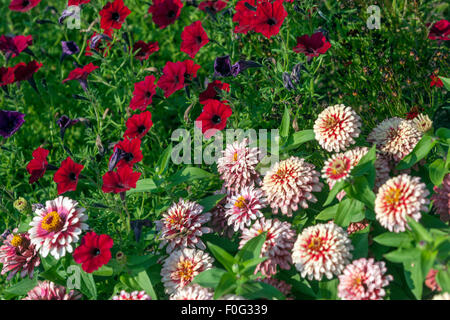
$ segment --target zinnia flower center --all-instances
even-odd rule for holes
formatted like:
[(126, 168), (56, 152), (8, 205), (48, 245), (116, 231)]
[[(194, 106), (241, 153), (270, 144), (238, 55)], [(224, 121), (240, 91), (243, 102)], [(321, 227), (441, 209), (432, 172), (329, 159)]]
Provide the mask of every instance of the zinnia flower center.
[(323, 243), (321, 238), (317, 237), (316, 237), (312, 239), (308, 246), (308, 248), (314, 251), (319, 251), (321, 248)]
[(23, 242), (23, 238), (19, 235), (14, 235), (13, 239), (11, 241), (11, 245), (15, 247), (16, 247), (20, 246)]
[(247, 200), (242, 196), (240, 196), (235, 203), (234, 206), (241, 209), (246, 207), (247, 204)]
[(63, 222), (60, 216), (56, 211), (52, 211), (46, 215), (42, 221), (41, 226), (44, 229), (50, 232), (56, 232), (62, 229), (63, 223), (61, 222)]
[(331, 165), (331, 170), (334, 175), (344, 173), (347, 169), (347, 164), (345, 160), (343, 159), (336, 159)]
[(337, 118), (333, 117), (328, 117), (325, 121), (325, 128), (328, 129), (334, 129), (337, 124), (338, 124), (339, 120)]
[(233, 156), (233, 160), (235, 163), (238, 159), (238, 155), (236, 151)]
[(401, 189), (397, 188), (395, 189), (391, 189), (386, 193), (385, 200), (388, 204), (393, 205), (394, 205), (398, 204), (401, 197)]
[(187, 282), (191, 281), (193, 276), (194, 270), (194, 266), (192, 262), (188, 260), (183, 260), (185, 261), (180, 261), (177, 266), (177, 277), (181, 280)]
[(217, 115), (214, 115), (212, 118), (212, 122), (215, 124), (219, 124), (221, 121), (221, 117)]

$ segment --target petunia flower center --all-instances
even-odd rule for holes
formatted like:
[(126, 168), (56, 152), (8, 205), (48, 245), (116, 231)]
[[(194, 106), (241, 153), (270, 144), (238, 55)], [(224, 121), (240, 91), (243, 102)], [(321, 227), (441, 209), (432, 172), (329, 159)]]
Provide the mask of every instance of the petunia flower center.
[(72, 171), (69, 175), (69, 179), (73, 181), (76, 181), (77, 178), (75, 173), (73, 172)]
[(30, 3), (30, 1), (28, 0), (23, 0), (22, 5), (23, 7), (27, 7)]
[(145, 130), (146, 128), (146, 127), (142, 125), (137, 128), (138, 133), (142, 134)]
[(169, 10), (167, 14), (168, 19), (169, 18), (173, 18), (175, 15), (175, 11), (173, 10)]
[(192, 280), (194, 272), (194, 267), (193, 263), (189, 260), (186, 260), (178, 262), (177, 266), (177, 270), (176, 274), (177, 278), (185, 282), (188, 282)]
[(126, 153), (124, 156), (125, 161), (128, 162), (132, 161), (134, 157), (132, 153)]
[(399, 203), (401, 196), (401, 189), (397, 188), (393, 189), (390, 189), (386, 194), (385, 198), (385, 202), (389, 204), (390, 205), (395, 205)]
[(51, 232), (56, 232), (61, 230), (63, 226), (63, 222), (60, 216), (56, 211), (52, 211), (45, 216), (42, 221), (41, 226), (44, 230)]
[(196, 42), (199, 44), (203, 43), (202, 42), (202, 37), (201, 36), (197, 36), (196, 38)]
[(11, 241), (11, 245), (15, 247), (20, 247), (18, 246), (22, 245), (23, 241), (23, 237), (22, 237), (19, 235), (14, 235), (13, 239)]
[(236, 201), (234, 204), (234, 206), (241, 209), (246, 207), (247, 204), (247, 200), (242, 196), (240, 196)]
[(119, 13), (117, 12), (113, 12), (111, 16), (111, 19), (115, 21), (119, 21), (120, 17)]
[(312, 238), (308, 246), (308, 249), (315, 251), (320, 251), (321, 248), (323, 243), (322, 244), (322, 239), (318, 237)]
[(268, 23), (271, 27), (272, 26), (277, 24), (277, 22), (274, 18), (269, 18), (267, 21), (267, 25)]
[(221, 117), (218, 115), (214, 115), (211, 120), (213, 120), (211, 121), (215, 124), (220, 124), (221, 120)]
[(100, 250), (98, 248), (94, 248), (92, 251), (92, 254), (94, 257), (99, 255), (100, 254)]

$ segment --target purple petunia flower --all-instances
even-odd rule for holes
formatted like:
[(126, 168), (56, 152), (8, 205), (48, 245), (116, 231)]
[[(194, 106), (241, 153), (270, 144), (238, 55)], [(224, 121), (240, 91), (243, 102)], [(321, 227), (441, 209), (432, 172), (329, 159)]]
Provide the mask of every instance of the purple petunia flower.
[(77, 119), (70, 119), (68, 116), (64, 115), (63, 115), (55, 122), (59, 125), (60, 129), (60, 135), (62, 140), (63, 140), (66, 129), (67, 129), (81, 120)]
[(60, 60), (62, 62), (66, 56), (71, 56), (69, 55), (77, 54), (80, 50), (76, 43), (72, 41), (61, 41), (62, 47), (62, 54)]
[(222, 57), (217, 57), (214, 63), (214, 71), (215, 71), (214, 75), (216, 76), (223, 77), (232, 76), (236, 77), (240, 73), (245, 70), (249, 68), (256, 67), (261, 67), (263, 66), (253, 61), (247, 60), (240, 60), (236, 63), (232, 65), (231, 60), (229, 56), (220, 56)]
[(4, 137), (4, 138), (8, 138), (14, 134), (23, 124), (26, 121), (24, 120), (25, 114), (15, 111), (0, 110), (0, 135)]

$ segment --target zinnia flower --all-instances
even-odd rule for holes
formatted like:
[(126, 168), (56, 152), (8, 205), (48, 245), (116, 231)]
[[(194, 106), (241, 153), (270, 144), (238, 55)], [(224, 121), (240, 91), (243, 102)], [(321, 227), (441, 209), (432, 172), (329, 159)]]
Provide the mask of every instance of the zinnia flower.
[(134, 110), (138, 109), (145, 112), (146, 107), (152, 103), (152, 98), (156, 93), (155, 77), (152, 75), (146, 77), (143, 81), (135, 83), (134, 86), (133, 97), (130, 102), (130, 108)]
[(259, 279), (258, 281), (263, 282), (272, 286), (281, 292), (283, 295), (288, 296), (291, 294), (292, 285), (289, 284), (282, 280), (275, 278), (267, 277), (263, 279)]
[(291, 251), (293, 248), (295, 240), (295, 231), (291, 229), (291, 224), (287, 222), (282, 222), (276, 219), (266, 219), (263, 217), (254, 223), (251, 228), (245, 229), (243, 231), (239, 245), (240, 249), (250, 240), (264, 232), (267, 232), (266, 239), (261, 250), (261, 257), (268, 257), (268, 259), (258, 265), (255, 270), (256, 274), (259, 270), (264, 275), (270, 276), (277, 273), (277, 265), (280, 269), (289, 270), (292, 264)]
[(230, 192), (237, 192), (242, 188), (246, 186), (251, 186), (260, 182), (259, 174), (256, 170), (256, 167), (259, 162), (258, 157), (260, 153), (258, 149), (249, 147), (249, 140), (245, 138), (242, 142), (236, 141), (226, 146), (226, 149), (222, 153), (222, 157), (219, 158), (217, 162), (217, 168), (222, 180), (225, 182), (224, 187)]
[(47, 280), (43, 281), (39, 281), (37, 286), (28, 292), (26, 297), (22, 300), (78, 300), (82, 298), (81, 294), (76, 291), (72, 290), (67, 293), (65, 287), (59, 285)]
[(112, 28), (116, 29), (120, 29), (122, 25), (126, 18), (131, 12), (124, 4), (123, 0), (114, 0), (114, 2), (108, 2), (99, 13), (101, 17), (100, 25), (103, 30), (106, 30)]
[(368, 259), (364, 258), (356, 260), (346, 266), (343, 272), (339, 277), (338, 293), (338, 297), (344, 300), (382, 300), (385, 295), (385, 291), (384, 287), (388, 286), (393, 279), (392, 275), (385, 275), (387, 269), (384, 262), (375, 262), (373, 258)]
[(202, 26), (202, 24), (200, 20), (194, 22), (190, 25), (185, 27), (181, 35), (182, 43), (181, 41), (181, 46), (180, 50), (186, 53), (193, 59), (197, 53), (200, 49), (202, 47), (208, 43), (209, 39), (205, 31)]
[(9, 9), (13, 11), (25, 12), (30, 10), (36, 6), (42, 1), (40, 0), (11, 0), (11, 2), (9, 6)]
[(57, 183), (58, 195), (62, 194), (68, 191), (75, 191), (77, 186), (79, 176), (84, 167), (83, 165), (76, 163), (68, 156), (61, 164), (60, 168), (56, 171), (53, 180)]
[(163, 69), (163, 74), (158, 81), (156, 85), (164, 91), (164, 95), (167, 99), (171, 95), (176, 91), (184, 88), (184, 78), (186, 70), (186, 65), (182, 62), (172, 62), (168, 61)]
[(136, 114), (132, 116), (127, 120), (126, 125), (127, 128), (123, 136), (131, 139), (136, 138), (142, 139), (145, 134), (149, 131), (153, 124), (152, 119), (151, 121), (152, 116), (150, 111), (146, 111), (139, 114)]
[(435, 186), (433, 189), (435, 193), (430, 197), (433, 202), (433, 206), (436, 210), (436, 213), (440, 214), (440, 219), (444, 222), (448, 222), (450, 219), (450, 172), (444, 178), (441, 187)]
[(337, 152), (346, 150), (348, 146), (355, 143), (354, 139), (359, 136), (360, 132), (361, 118), (350, 108), (342, 104), (338, 105), (330, 106), (321, 112), (315, 122), (314, 127), (315, 138), (323, 148), (329, 152), (333, 151)]
[(120, 294), (112, 297), (112, 300), (151, 300), (151, 298), (147, 295), (145, 291), (134, 291), (130, 293), (129, 293), (124, 290), (123, 290), (119, 292), (121, 293)]
[(309, 57), (316, 57), (327, 52), (331, 45), (323, 34), (322, 32), (316, 32), (310, 36), (306, 34), (300, 37), (297, 37), (297, 45), (292, 50), (297, 53), (302, 53)]
[(389, 179), (385, 184), (380, 187), (376, 196), (375, 207), (376, 218), (380, 224), (392, 232), (403, 232), (407, 228), (409, 229), (406, 218), (408, 216), (418, 222), (421, 217), (421, 211), (427, 211), (427, 205), (430, 201), (426, 198), (429, 194), (425, 184), (420, 182), (420, 178), (416, 177), (412, 177), (406, 174), (403, 174), (396, 177)]
[(448, 292), (443, 292), (445, 293), (438, 294), (433, 296), (432, 300), (450, 300), (450, 293)]
[[(211, 211), (211, 215), (210, 225), (213, 231), (213, 232), (217, 232), (220, 236), (224, 236), (230, 238), (233, 236), (234, 232), (233, 228), (228, 225), (228, 220), (225, 215), (226, 210), (225, 205), (229, 201), (230, 195), (226, 194), (228, 195), (222, 199)], [(214, 192), (214, 194), (225, 194), (227, 190), (223, 189)]]
[(269, 39), (274, 35), (278, 34), (281, 26), (283, 22), (287, 15), (287, 13), (283, 5), (283, 0), (277, 0), (273, 2), (267, 1), (259, 3), (254, 17), (251, 23), (252, 28), (255, 32), (262, 33), (265, 37)]
[(395, 161), (399, 161), (411, 152), (421, 138), (421, 133), (412, 125), (410, 121), (396, 117), (392, 118), (386, 119), (376, 126), (369, 135), (367, 140), (372, 143), (376, 143), (378, 149), (387, 156)]
[(50, 253), (55, 259), (59, 259), (67, 253), (72, 253), (73, 249), (71, 244), (78, 242), (79, 236), (83, 230), (87, 230), (88, 226), (85, 222), (89, 217), (84, 213), (85, 209), (77, 205), (79, 203), (66, 197), (61, 196), (53, 200), (47, 201), (45, 207), (39, 208), (35, 211), (35, 216), (30, 223), (31, 228), (29, 232), (31, 242), (44, 258)]
[(438, 270), (434, 269), (430, 269), (427, 275), (425, 280), (425, 284), (430, 290), (435, 291), (442, 291), (442, 290), (436, 280), (436, 276), (438, 272)]
[(242, 189), (237, 193), (229, 198), (228, 202), (225, 206), (226, 209), (225, 216), (228, 220), (228, 225), (233, 226), (235, 232), (251, 225), (252, 220), (263, 217), (263, 215), (260, 210), (264, 208), (266, 204), (262, 190), (253, 188), (253, 186), (240, 188)]
[(306, 277), (310, 280), (314, 279), (320, 281), (324, 275), (329, 279), (333, 279), (333, 275), (337, 275), (341, 274), (347, 264), (349, 263), (352, 256), (351, 251), (353, 247), (347, 233), (343, 229), (332, 222), (324, 224), (319, 224), (305, 228), (295, 242), (292, 254), (292, 258), (296, 268), (301, 274), (302, 277)]
[(3, 244), (0, 248), (0, 263), (3, 264), (1, 274), (3, 275), (9, 272), (7, 279), (8, 282), (19, 272), (21, 279), (28, 275), (32, 279), (34, 274), (34, 269), (40, 265), (40, 259), (35, 248), (35, 246), (30, 243), (30, 238), (28, 233), (17, 233), (17, 228), (14, 233), (10, 233), (3, 242)]
[(323, 185), (319, 180), (320, 174), (314, 169), (314, 165), (310, 164), (299, 158), (293, 156), (288, 159), (278, 162), (269, 170), (265, 176), (262, 184), (262, 188), (267, 197), (267, 201), (271, 206), (273, 213), (278, 213), (279, 208), (284, 215), (291, 216), (293, 211), (298, 210), (298, 204), (303, 208), (308, 208), (307, 201), (312, 202), (318, 201), (312, 193), (321, 191)]
[(25, 121), (24, 119), (25, 115), (25, 114), (16, 111), (0, 110), (0, 135), (4, 138), (8, 138), (18, 131)]
[(81, 244), (75, 250), (73, 254), (74, 261), (77, 263), (82, 264), (82, 268), (85, 272), (90, 273), (98, 269), (109, 262), (111, 258), (111, 249), (113, 245), (113, 239), (108, 235), (104, 234), (98, 235), (94, 232), (88, 232), (81, 240)]
[(378, 190), (386, 181), (390, 179), (391, 164), (389, 158), (384, 154), (377, 150), (376, 154), (375, 167), (376, 172), (374, 188), (374, 192), (377, 192)]
[(197, 247), (203, 250), (207, 248), (200, 238), (203, 234), (211, 232), (211, 229), (203, 225), (210, 221), (211, 215), (209, 212), (203, 213), (203, 207), (195, 202), (187, 201), (180, 199), (178, 203), (174, 203), (168, 210), (167, 212), (162, 215), (162, 219), (156, 222), (156, 228), (160, 233), (160, 238), (163, 239), (160, 246), (161, 248), (168, 244), (166, 251), (169, 253), (178, 248), (190, 247), (193, 248)]
[(179, 0), (155, 0), (149, 8), (148, 13), (151, 13), (153, 22), (161, 29), (162, 29), (175, 22), (179, 17), (183, 3)]
[(365, 219), (362, 220), (358, 222), (354, 222), (350, 223), (346, 230), (349, 235), (365, 229), (365, 228), (369, 226), (369, 222)]
[(430, 30), (428, 37), (428, 39), (435, 40), (441, 40), (446, 41), (450, 40), (450, 22), (444, 19), (442, 19), (433, 24), (432, 28)]
[(47, 158), (49, 152), (50, 151), (45, 149), (38, 147), (40, 148), (35, 149), (32, 154), (33, 159), (28, 163), (27, 167), (26, 167), (29, 174), (31, 175), (29, 179), (29, 183), (31, 184), (35, 182), (41, 178), (44, 174), (46, 170), (48, 165)]
[(144, 43), (146, 42), (140, 40), (136, 42), (133, 46), (133, 53), (135, 53), (135, 58), (141, 61), (146, 60), (148, 59), (150, 55), (158, 51), (159, 50), (159, 46), (157, 41), (151, 41), (147, 43)]
[(161, 272), (162, 280), (165, 288), (165, 292), (170, 295), (176, 293), (181, 289), (188, 285), (198, 274), (208, 269), (212, 268), (212, 264), (214, 260), (209, 254), (199, 250), (186, 248), (172, 252), (170, 255), (164, 262)]
[(201, 129), (206, 139), (208, 139), (215, 135), (217, 131), (223, 130), (226, 126), (227, 120), (232, 114), (232, 110), (229, 105), (228, 105), (216, 100), (208, 100), (204, 106), (201, 114), (196, 120), (195, 124), (197, 128)]
[(204, 288), (196, 284), (193, 284), (180, 289), (170, 296), (170, 300), (213, 300), (213, 293), (210, 289), (206, 288)]
[(139, 179), (142, 173), (138, 172), (133, 172), (133, 169), (129, 165), (126, 165), (118, 167), (117, 171), (110, 171), (106, 173), (103, 177), (103, 182), (102, 191), (105, 193), (112, 193), (110, 192), (119, 193), (125, 192), (132, 188), (136, 188), (136, 183)]
[(428, 116), (429, 115), (423, 114), (421, 113), (413, 119), (411, 120), (413, 124), (418, 131), (422, 133), (424, 133), (431, 129), (432, 127), (433, 122), (431, 120)]

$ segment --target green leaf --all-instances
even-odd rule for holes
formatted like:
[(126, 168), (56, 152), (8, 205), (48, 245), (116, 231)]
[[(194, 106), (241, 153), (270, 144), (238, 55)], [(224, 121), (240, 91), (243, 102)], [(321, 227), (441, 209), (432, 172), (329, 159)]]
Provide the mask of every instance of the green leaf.
[(211, 210), (215, 207), (216, 207), (219, 202), (225, 197), (226, 197), (226, 194), (215, 194), (202, 199), (197, 203), (202, 206), (204, 207), (203, 212), (207, 212)]
[(285, 300), (285, 296), (277, 289), (270, 285), (266, 283), (258, 281), (254, 281), (252, 282), (248, 282), (243, 285), (242, 288), (243, 289), (241, 294), (246, 298), (250, 300), (261, 299), (272, 299)]
[(316, 217), (317, 220), (330, 220), (335, 218), (336, 213), (339, 206), (339, 203), (322, 210)]
[(37, 285), (38, 281), (36, 277), (32, 279), (27, 278), (22, 280), (10, 287), (3, 290), (3, 293), (7, 293), (13, 296), (16, 296), (25, 295)]
[(342, 181), (337, 182), (330, 191), (326, 200), (324, 204), (323, 205), (324, 207), (329, 205), (335, 198), (338, 193), (350, 184), (346, 181), (344, 180), (340, 180)]
[(258, 265), (268, 259), (268, 257), (258, 257), (246, 261), (242, 264), (243, 266), (243, 268), (240, 272), (240, 274), (249, 276), (250, 275), (254, 274), (254, 272), (257, 266)]
[(285, 144), (280, 147), (282, 148), (280, 148), (282, 152), (286, 152), (290, 150), (295, 149), (301, 145), (302, 144), (315, 139), (314, 131), (311, 129), (307, 130), (305, 130), (296, 132), (289, 136)]
[(416, 248), (409, 248), (405, 249), (401, 248), (390, 252), (386, 254), (384, 254), (384, 257), (388, 260), (392, 262), (399, 263), (414, 261), (419, 261), (420, 255), (420, 250)]
[(157, 163), (155, 169), (156, 174), (160, 176), (167, 170), (168, 164), (171, 156), (172, 150), (172, 144), (170, 144), (164, 151), (159, 158)]
[(306, 296), (305, 298), (311, 299), (312, 298), (316, 298), (316, 295), (314, 291), (306, 279), (303, 279), (297, 274), (289, 280), (289, 282), (292, 286), (292, 290), (295, 295), (295, 291), (296, 291), (301, 294)]
[(144, 270), (143, 270), (134, 278), (135, 280), (141, 288), (142, 289), (153, 299), (151, 300), (157, 300), (158, 298), (154, 289), (151, 281), (146, 271)]
[(355, 260), (361, 258), (367, 258), (368, 254), (368, 246), (369, 248), (368, 240), (368, 236), (370, 228), (370, 224), (368, 227), (355, 233), (350, 236), (354, 249), (352, 253), (353, 255), (353, 260)]
[(228, 294), (233, 293), (236, 288), (236, 279), (234, 274), (230, 272), (223, 274), (221, 278), (220, 279), (219, 283), (215, 289), (214, 294), (214, 299), (216, 300), (223, 296), (224, 295)]
[(446, 78), (446, 77), (439, 76), (439, 77), (442, 81), (446, 89), (446, 90), (450, 91), (450, 78)]
[(396, 247), (400, 247), (405, 246), (410, 244), (412, 239), (410, 235), (409, 234), (405, 232), (401, 233), (385, 232), (373, 238), (374, 241), (385, 246)]
[(92, 300), (96, 300), (97, 298), (97, 291), (96, 284), (94, 280), (93, 276), (91, 273), (87, 273), (80, 268), (81, 282), (81, 286), (80, 291), (90, 299)]
[(113, 268), (106, 265), (103, 265), (101, 268), (93, 272), (93, 275), (97, 276), (101, 276), (108, 277), (112, 276), (114, 272), (113, 273)]
[(280, 137), (283, 138), (287, 138), (289, 134), (290, 124), (290, 109), (287, 107), (285, 107), (285, 110), (283, 115), (281, 124), (280, 129)]
[(141, 192), (150, 192), (158, 189), (158, 187), (155, 183), (153, 179), (150, 178), (146, 179), (138, 180), (136, 184), (136, 188), (128, 190), (127, 193), (128, 194), (136, 193)]
[(374, 209), (376, 196), (370, 187), (366, 177), (361, 176), (355, 178), (352, 185), (346, 188), (346, 194), (353, 198), (358, 200), (364, 203), (367, 207), (373, 211)]
[(168, 179), (170, 181), (172, 185), (177, 185), (186, 182), (201, 179), (209, 178), (213, 176), (212, 174), (202, 169), (195, 167), (185, 167), (185, 168), (179, 171)]
[(407, 262), (403, 263), (405, 279), (408, 286), (416, 298), (416, 299), (420, 300), (422, 297), (423, 286), (424, 278), (422, 274), (422, 271), (420, 259), (418, 259), (413, 262)]
[(429, 165), (429, 173), (430, 179), (433, 183), (436, 186), (440, 186), (442, 183), (445, 176), (448, 171), (445, 165), (445, 163), (443, 159), (437, 159)]
[(224, 266), (227, 271), (232, 272), (232, 267), (236, 262), (235, 258), (223, 249), (220, 247), (213, 244), (207, 241), (207, 245), (210, 250), (216, 259)]
[(337, 298), (337, 293), (338, 279), (326, 280), (328, 279), (321, 279), (323, 280), (319, 282), (319, 294), (318, 292), (319, 297), (323, 299), (336, 300)]
[(358, 200), (352, 199), (345, 199), (340, 202), (338, 208), (335, 219), (335, 223), (340, 226), (345, 227), (349, 225), (352, 220), (356, 220), (353, 218), (358, 215), (358, 221), (364, 219), (364, 204)]
[(243, 262), (249, 260), (260, 257), (260, 253), (262, 248), (265, 241), (267, 232), (262, 233), (256, 237), (248, 241), (243, 247), (236, 255), (235, 259), (239, 262)]
[(407, 221), (412, 230), (417, 236), (417, 240), (424, 240), (430, 243), (433, 242), (433, 238), (427, 230), (419, 223), (414, 220), (408, 216), (406, 217)]
[(372, 170), (375, 171), (375, 167), (374, 166), (376, 158), (376, 145), (373, 145), (369, 151), (363, 156), (356, 166), (352, 169), (351, 174), (352, 176), (356, 177), (364, 175)]
[(24, 221), (20, 223), (18, 230), (18, 232), (26, 232), (30, 229), (30, 225), (29, 225), (33, 218), (34, 217), (27, 217)]
[(437, 274), (436, 275), (436, 280), (443, 292), (450, 292), (450, 269), (448, 268), (444, 269), (446, 270), (439, 270)]
[(226, 272), (225, 270), (217, 268), (213, 268), (204, 271), (199, 274), (193, 279), (192, 283), (196, 283), (203, 287), (209, 288), (213, 288), (217, 287), (222, 277)]
[(436, 135), (442, 140), (444, 140), (444, 142), (448, 142), (450, 139), (450, 130), (449, 128), (441, 127), (436, 131)]
[(425, 134), (412, 151), (412, 152), (402, 159), (396, 167), (397, 170), (402, 170), (407, 169), (411, 167), (416, 163), (427, 156), (427, 155), (435, 145), (437, 142), (436, 138), (433, 137), (428, 134)]

